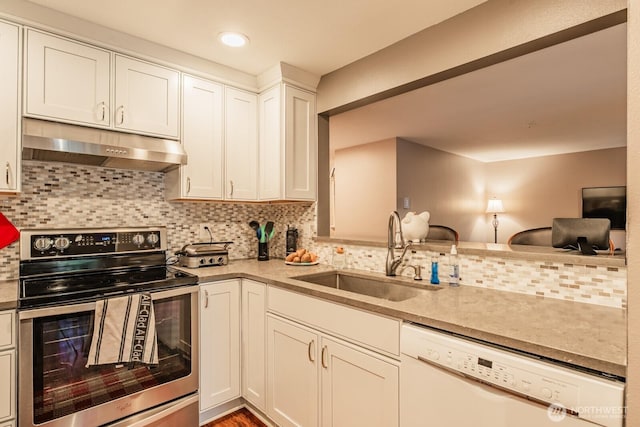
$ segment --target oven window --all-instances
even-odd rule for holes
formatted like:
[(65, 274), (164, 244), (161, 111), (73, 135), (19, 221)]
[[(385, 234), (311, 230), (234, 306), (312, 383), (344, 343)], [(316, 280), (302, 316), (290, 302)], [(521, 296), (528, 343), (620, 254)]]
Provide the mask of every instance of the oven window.
[(108, 365), (85, 367), (92, 338), (94, 315), (92, 311), (34, 319), (33, 340), (34, 364), (33, 368), (34, 424), (40, 424), (100, 404), (187, 376), (191, 373), (191, 321), (190, 294), (154, 301), (159, 361), (158, 365)]

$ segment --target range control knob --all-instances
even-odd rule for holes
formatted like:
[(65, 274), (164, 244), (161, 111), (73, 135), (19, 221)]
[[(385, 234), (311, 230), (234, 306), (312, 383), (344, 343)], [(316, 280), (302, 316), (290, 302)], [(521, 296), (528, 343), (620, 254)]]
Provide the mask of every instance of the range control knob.
[(154, 245), (159, 242), (159, 237), (156, 233), (152, 233), (147, 236), (147, 242), (152, 245)]
[(41, 251), (45, 251), (49, 249), (52, 245), (53, 243), (51, 239), (47, 237), (38, 237), (34, 242), (34, 248), (37, 250)]
[(141, 234), (135, 234), (132, 239), (133, 243), (139, 246), (143, 244), (145, 240), (144, 236)]
[(63, 250), (68, 248), (70, 244), (70, 242), (69, 238), (65, 237), (59, 237), (55, 239), (54, 243), (54, 247), (59, 250)]

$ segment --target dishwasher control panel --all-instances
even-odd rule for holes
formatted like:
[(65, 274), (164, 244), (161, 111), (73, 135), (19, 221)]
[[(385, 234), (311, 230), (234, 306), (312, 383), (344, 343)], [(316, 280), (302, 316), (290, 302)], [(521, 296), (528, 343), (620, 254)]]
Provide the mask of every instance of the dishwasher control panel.
[(444, 370), (496, 388), (507, 394), (518, 396), (545, 405), (561, 405), (567, 413), (581, 417), (588, 411), (595, 411), (598, 407), (614, 412), (623, 410), (624, 383), (573, 369), (501, 348), (483, 344), (413, 324), (405, 324), (402, 329), (401, 340), (401, 353), (422, 362), (423, 368)]
[(485, 348), (479, 347), (471, 348), (463, 341), (456, 343), (441, 343), (426, 339), (421, 339), (422, 343), (416, 353), (416, 358), (424, 362), (435, 364), (492, 385), (511, 390), (529, 398), (534, 398), (549, 403), (560, 403), (566, 407), (577, 406), (579, 391), (577, 386), (554, 377), (552, 372), (541, 373), (531, 366), (526, 366), (529, 360), (522, 360), (514, 366), (500, 354), (490, 347)]

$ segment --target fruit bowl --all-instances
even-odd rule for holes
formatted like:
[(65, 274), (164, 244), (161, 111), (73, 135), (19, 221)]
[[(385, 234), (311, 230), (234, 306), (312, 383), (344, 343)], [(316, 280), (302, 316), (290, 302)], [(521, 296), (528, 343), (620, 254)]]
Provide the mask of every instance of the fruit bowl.
[(287, 265), (298, 266), (309, 266), (318, 265), (319, 263), (320, 262), (316, 260), (315, 262), (295, 262), (285, 261), (286, 266)]

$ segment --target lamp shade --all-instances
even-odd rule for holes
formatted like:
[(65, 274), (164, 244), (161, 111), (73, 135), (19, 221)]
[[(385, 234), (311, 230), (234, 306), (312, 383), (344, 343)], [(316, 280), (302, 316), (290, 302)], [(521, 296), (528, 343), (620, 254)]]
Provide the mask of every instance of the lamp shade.
[(501, 199), (497, 199), (493, 198), (488, 200), (488, 204), (487, 206), (486, 213), (500, 213), (504, 212), (504, 209), (503, 204)]

